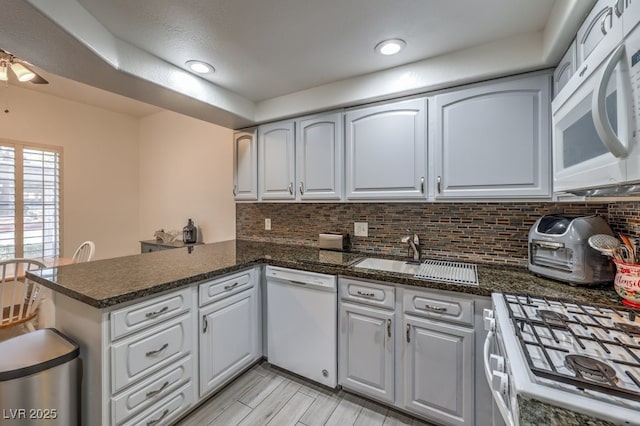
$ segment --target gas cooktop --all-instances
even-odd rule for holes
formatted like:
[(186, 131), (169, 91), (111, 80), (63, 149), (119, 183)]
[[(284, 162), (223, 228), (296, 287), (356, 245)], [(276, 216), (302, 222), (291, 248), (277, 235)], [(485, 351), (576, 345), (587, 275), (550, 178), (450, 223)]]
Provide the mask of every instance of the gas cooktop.
[(503, 298), (516, 336), (531, 372), (537, 376), (549, 380), (566, 384), (568, 388), (574, 387), (576, 392), (581, 393), (592, 391), (640, 402), (640, 321), (636, 320), (636, 311), (584, 304), (570, 303), (542, 298), (504, 294)]

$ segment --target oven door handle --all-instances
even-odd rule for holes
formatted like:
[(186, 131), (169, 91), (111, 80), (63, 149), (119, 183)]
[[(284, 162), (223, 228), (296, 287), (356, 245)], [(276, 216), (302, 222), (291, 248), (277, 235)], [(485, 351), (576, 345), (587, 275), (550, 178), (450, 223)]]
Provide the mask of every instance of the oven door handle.
[(607, 63), (599, 79), (595, 85), (592, 101), (592, 115), (594, 122), (595, 128), (601, 140), (610, 153), (617, 158), (624, 158), (628, 156), (629, 152), (629, 146), (622, 141), (629, 139), (629, 111), (631, 111), (631, 100), (628, 94), (631, 93), (631, 87), (627, 87), (628, 75), (619, 75), (616, 82), (617, 110), (618, 135), (614, 132), (607, 114), (606, 105), (607, 89), (608, 83), (615, 70), (618, 63), (622, 63), (625, 57), (624, 52), (625, 47), (624, 44), (616, 49)]
[(484, 368), (487, 381), (490, 390), (497, 407), (498, 407), (499, 411), (507, 426), (516, 426), (513, 415), (509, 410), (504, 400), (502, 393), (501, 393), (492, 389), (492, 379), (493, 375), (490, 366), (490, 350), (495, 338), (495, 333), (492, 329), (487, 335), (484, 342)]

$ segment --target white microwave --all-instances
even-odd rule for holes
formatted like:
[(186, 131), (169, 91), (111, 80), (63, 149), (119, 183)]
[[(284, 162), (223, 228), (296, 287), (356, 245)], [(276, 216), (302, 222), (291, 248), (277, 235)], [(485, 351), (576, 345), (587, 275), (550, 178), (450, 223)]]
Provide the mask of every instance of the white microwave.
[(638, 141), (640, 134), (640, 24), (640, 1), (629, 2), (623, 13), (614, 20), (609, 16), (611, 26), (606, 32), (603, 24), (602, 30), (605, 35), (586, 61), (578, 66), (577, 71), (552, 102), (553, 126), (553, 168), (555, 192), (569, 192), (584, 195), (615, 194), (617, 189), (624, 184), (640, 182), (640, 149)]

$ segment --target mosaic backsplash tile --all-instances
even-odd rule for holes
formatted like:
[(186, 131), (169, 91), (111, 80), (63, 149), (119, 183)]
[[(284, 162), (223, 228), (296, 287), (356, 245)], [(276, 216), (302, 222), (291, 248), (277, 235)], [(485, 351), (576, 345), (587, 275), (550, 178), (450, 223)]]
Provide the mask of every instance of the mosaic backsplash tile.
[[(236, 228), (237, 238), (261, 241), (317, 246), (318, 234), (322, 232), (346, 232), (353, 235), (353, 222), (358, 221), (368, 222), (369, 237), (351, 237), (353, 251), (404, 256), (408, 254), (407, 244), (399, 241), (409, 234), (408, 229), (418, 234), (421, 240), (422, 257), (463, 260), (527, 266), (527, 242), (529, 229), (540, 215), (556, 213), (579, 215), (599, 214), (610, 222), (615, 232), (625, 232), (635, 236), (640, 235), (640, 202), (608, 203), (557, 203), (513, 202), (509, 203), (270, 203), (237, 203), (236, 208)], [(272, 231), (264, 231), (264, 218), (271, 218)]]

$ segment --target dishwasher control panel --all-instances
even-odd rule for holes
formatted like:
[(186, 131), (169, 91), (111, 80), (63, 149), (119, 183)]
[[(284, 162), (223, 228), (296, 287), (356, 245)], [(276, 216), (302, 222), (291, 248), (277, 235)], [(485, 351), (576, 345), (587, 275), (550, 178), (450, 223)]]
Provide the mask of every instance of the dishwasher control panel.
[(267, 279), (278, 279), (283, 281), (287, 281), (294, 285), (306, 285), (329, 291), (337, 291), (337, 280), (336, 276), (318, 273), (271, 266), (267, 266), (266, 271), (266, 275)]

